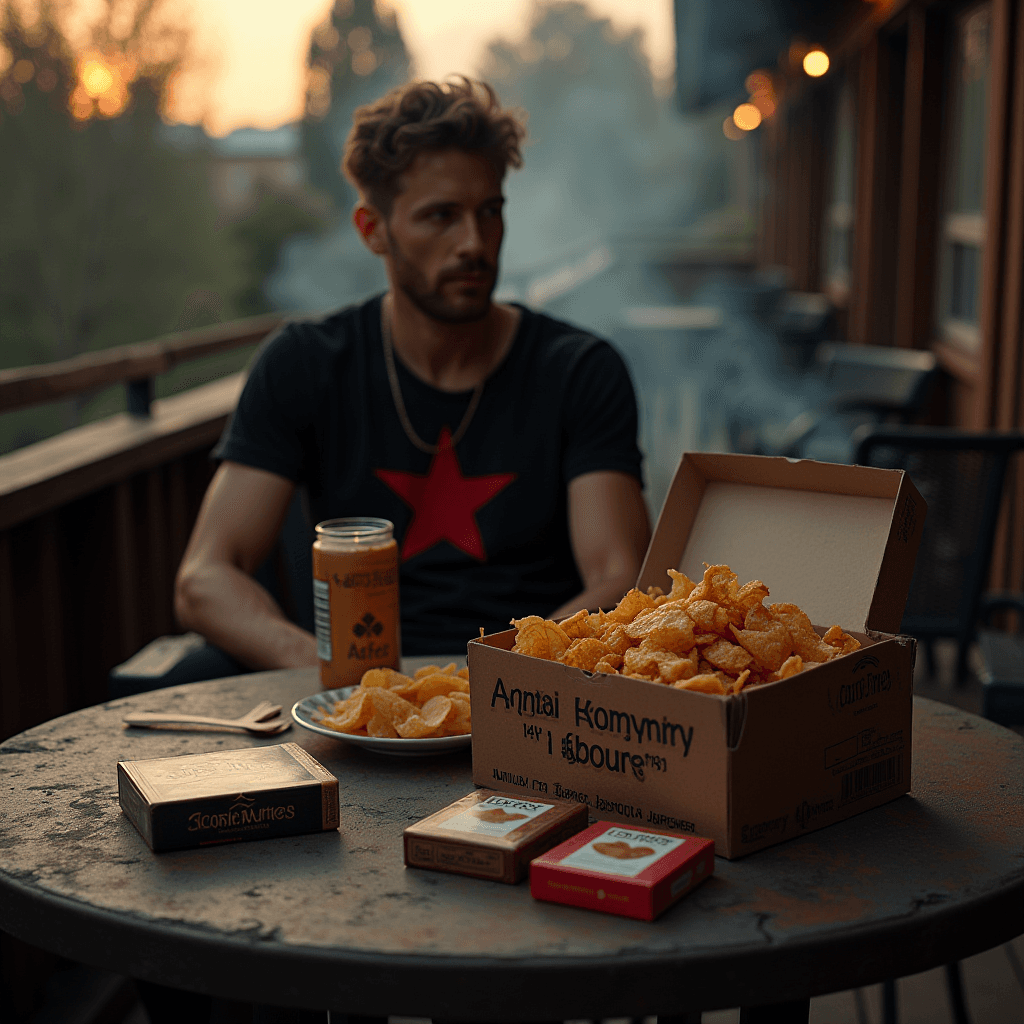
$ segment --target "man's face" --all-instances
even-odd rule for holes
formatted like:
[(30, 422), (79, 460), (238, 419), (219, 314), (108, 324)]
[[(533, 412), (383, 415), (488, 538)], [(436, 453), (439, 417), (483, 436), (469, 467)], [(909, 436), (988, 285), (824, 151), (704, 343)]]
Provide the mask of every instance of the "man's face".
[(436, 320), (449, 323), (471, 322), (487, 316), (497, 276), (499, 253), (503, 237), (502, 180), (494, 166), (482, 155), (456, 150), (423, 151), (400, 178), (400, 188), (384, 226), (387, 242), (386, 260), (392, 285), (402, 291), (420, 310)]

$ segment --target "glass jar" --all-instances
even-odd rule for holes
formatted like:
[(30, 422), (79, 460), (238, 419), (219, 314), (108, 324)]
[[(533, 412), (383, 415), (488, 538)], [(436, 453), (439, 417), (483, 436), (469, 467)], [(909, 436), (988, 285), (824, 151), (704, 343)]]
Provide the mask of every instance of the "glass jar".
[(375, 518), (340, 518), (318, 523), (312, 551), (313, 571), (314, 618), (322, 685), (326, 689), (358, 684), (365, 670), (376, 667), (400, 667), (399, 577), (398, 550), (391, 521)]

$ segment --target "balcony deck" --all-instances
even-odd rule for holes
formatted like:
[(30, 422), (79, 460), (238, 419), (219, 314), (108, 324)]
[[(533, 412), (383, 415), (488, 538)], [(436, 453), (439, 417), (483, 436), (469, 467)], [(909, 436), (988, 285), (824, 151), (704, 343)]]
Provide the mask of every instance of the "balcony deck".
[[(176, 396), (148, 403), (148, 409), (117, 415), (0, 456), (0, 736), (6, 737), (45, 720), (105, 699), (108, 670), (160, 634), (176, 631), (171, 603), (172, 580), (212, 471), (208, 456), (236, 402), (245, 375), (235, 374)], [(193, 353), (249, 344), (278, 324), (275, 318), (266, 322), (230, 325), (194, 336), (140, 346), (84, 366), (0, 372), (0, 411), (75, 393), (78, 388), (123, 381), (135, 387), (136, 402), (148, 396), (146, 380)], [(1024, 1018), (1024, 995), (1010, 956), (1001, 947), (966, 962), (967, 999), (978, 1020), (1015, 1021)], [(941, 971), (901, 981), (901, 1021), (950, 1020)], [(826, 996), (811, 1003), (813, 1021), (881, 1021), (880, 994), (873, 989)], [(125, 979), (84, 974), (78, 981), (85, 991), (105, 993), (105, 1019), (144, 1024), (144, 1014)], [(980, 692), (973, 680), (957, 687), (940, 651), (940, 679), (916, 678), (917, 692), (980, 712)], [(720, 1011), (703, 1018), (721, 1024), (738, 1019), (734, 1011)], [(5, 947), (5, 970), (25, 957)], [(637, 341), (648, 355), (661, 349), (647, 337)], [(1016, 960), (1024, 959), (1021, 939), (1016, 941)]]
[(237, 400), (245, 375), (238, 373), (166, 399), (151, 401), (153, 377), (177, 364), (258, 341), (282, 321), (278, 315), (230, 324), (108, 352), (93, 353), (62, 364), (0, 371), (0, 413), (123, 381), (129, 389), (129, 412), (78, 427), (0, 457), (0, 736), (5, 738), (42, 721), (105, 699), (108, 671), (154, 637), (176, 631), (172, 607), (172, 581), (212, 471), (208, 456)]

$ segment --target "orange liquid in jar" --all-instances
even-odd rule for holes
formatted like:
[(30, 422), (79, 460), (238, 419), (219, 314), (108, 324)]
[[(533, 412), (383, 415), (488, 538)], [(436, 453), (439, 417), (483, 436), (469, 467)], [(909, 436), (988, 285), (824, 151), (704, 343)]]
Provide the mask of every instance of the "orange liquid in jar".
[(326, 689), (358, 684), (366, 670), (376, 667), (400, 667), (400, 632), (398, 578), (398, 547), (392, 535), (393, 525), (388, 520), (369, 518), (330, 519), (316, 526), (317, 537), (312, 549), (315, 628), (322, 686)]

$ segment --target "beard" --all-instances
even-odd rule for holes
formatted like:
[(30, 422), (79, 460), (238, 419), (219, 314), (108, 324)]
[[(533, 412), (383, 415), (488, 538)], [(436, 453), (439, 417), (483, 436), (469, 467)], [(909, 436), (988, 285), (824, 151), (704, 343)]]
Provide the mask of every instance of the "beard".
[[(394, 285), (424, 314), (439, 322), (451, 324), (471, 323), (485, 318), (491, 309), (491, 296), (496, 285), (497, 267), (484, 258), (462, 260), (456, 267), (441, 272), (432, 283), (414, 263), (407, 259), (389, 231), (388, 243)], [(471, 296), (464, 294), (455, 299), (447, 298), (442, 288), (447, 282), (465, 273), (490, 273), (490, 284), (473, 289)]]

